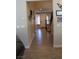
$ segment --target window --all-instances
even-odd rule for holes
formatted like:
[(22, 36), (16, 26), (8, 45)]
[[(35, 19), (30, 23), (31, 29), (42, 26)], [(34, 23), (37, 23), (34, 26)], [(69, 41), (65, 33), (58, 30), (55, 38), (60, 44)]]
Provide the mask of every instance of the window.
[(40, 15), (35, 15), (35, 23), (36, 25), (40, 25)]
[(46, 16), (46, 20), (47, 24), (50, 24), (49, 20), (49, 16)]

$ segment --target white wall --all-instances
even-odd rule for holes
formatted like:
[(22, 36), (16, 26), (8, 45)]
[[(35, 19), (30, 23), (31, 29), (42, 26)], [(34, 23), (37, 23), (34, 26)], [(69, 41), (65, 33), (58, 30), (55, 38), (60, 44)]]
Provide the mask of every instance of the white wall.
[(16, 0), (16, 34), (19, 36), (23, 43), (25, 47), (26, 48), (30, 47), (29, 46), (28, 42), (29, 44), (28, 40), (29, 41), (28, 37), (28, 33), (27, 26), (28, 26), (27, 21), (28, 23), (26, 16), (27, 15), (26, 12), (26, 2), (23, 0)]
[(53, 20), (54, 30), (53, 28), (54, 32), (53, 30), (54, 34), (54, 47), (61, 47), (62, 45), (62, 23), (58, 23), (57, 20), (56, 14), (56, 10), (61, 10), (57, 5), (56, 3), (58, 3), (62, 4), (62, 0), (53, 0), (53, 18), (54, 16)]

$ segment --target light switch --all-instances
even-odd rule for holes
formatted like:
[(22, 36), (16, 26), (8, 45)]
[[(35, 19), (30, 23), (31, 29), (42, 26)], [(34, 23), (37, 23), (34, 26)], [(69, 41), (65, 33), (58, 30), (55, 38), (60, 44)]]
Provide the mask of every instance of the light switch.
[(22, 20), (24, 20), (24, 17), (21, 17)]
[(22, 25), (21, 24), (21, 28), (24, 28), (26, 26)]
[(15, 27), (18, 29), (21, 27), (18, 25)]

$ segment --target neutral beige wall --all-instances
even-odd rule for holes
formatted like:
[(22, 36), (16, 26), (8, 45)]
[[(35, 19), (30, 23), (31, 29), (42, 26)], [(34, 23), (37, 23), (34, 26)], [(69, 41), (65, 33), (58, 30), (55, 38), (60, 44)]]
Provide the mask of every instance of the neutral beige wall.
[(52, 2), (50, 0), (49, 2), (45, 1), (41, 1), (39, 2), (28, 2), (28, 6), (29, 8), (28, 9), (34, 10), (42, 8), (44, 8), (53, 9), (51, 8), (52, 6)]
[(42, 14), (40, 15), (41, 27), (45, 27), (45, 26), (46, 14)]
[(62, 4), (62, 0), (53, 0), (53, 18), (54, 16), (53, 21), (54, 29), (53, 27), (54, 31), (53, 30), (54, 34), (54, 47), (61, 47), (62, 45), (62, 23), (60, 22), (59, 24), (57, 21), (56, 10), (61, 10), (57, 5), (56, 3), (58, 3)]
[(50, 0), (25, 0), (28, 1), (52, 1)]

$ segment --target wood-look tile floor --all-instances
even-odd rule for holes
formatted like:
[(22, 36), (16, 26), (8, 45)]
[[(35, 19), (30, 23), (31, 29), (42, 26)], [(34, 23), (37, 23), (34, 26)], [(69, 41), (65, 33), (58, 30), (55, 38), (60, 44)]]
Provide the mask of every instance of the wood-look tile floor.
[(52, 38), (51, 40), (51, 34), (49, 33), (44, 29), (36, 29), (35, 32), (35, 36), (32, 42), (31, 47), (25, 50), (23, 57), (23, 59), (62, 59), (61, 56), (61, 48), (55, 49), (53, 47), (53, 42), (52, 44), (53, 40)]

